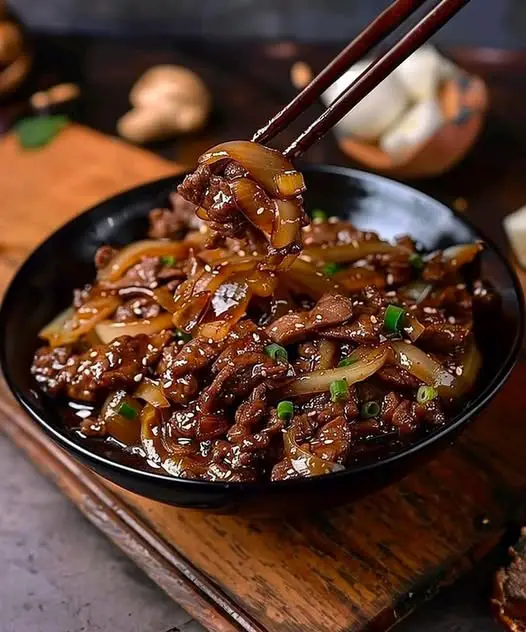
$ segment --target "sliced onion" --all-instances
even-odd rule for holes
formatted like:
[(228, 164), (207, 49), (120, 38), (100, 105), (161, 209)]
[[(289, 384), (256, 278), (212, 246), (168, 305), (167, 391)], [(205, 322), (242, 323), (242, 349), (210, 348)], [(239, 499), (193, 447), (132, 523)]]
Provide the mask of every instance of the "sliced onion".
[(275, 179), (279, 173), (295, 171), (291, 162), (278, 151), (249, 141), (231, 141), (215, 146), (199, 158), (199, 163), (212, 164), (220, 160), (231, 159), (240, 164), (250, 173), (251, 177), (267, 191), (272, 197), (281, 197), (282, 194)]
[(155, 289), (152, 293), (152, 296), (159, 305), (168, 312), (173, 314), (177, 310), (177, 306), (174, 300), (173, 293), (165, 287)]
[(144, 378), (135, 392), (134, 397), (145, 401), (152, 406), (156, 408), (166, 408), (170, 407), (170, 404), (167, 398), (166, 398), (160, 385), (149, 378)]
[(453, 267), (461, 267), (472, 262), (475, 258), (484, 248), (483, 244), (480, 242), (472, 244), (465, 244), (452, 246), (442, 251), (443, 256)]
[(274, 218), (276, 211), (275, 203), (261, 187), (255, 182), (247, 178), (240, 178), (234, 180), (230, 183), (230, 187), (237, 205), (250, 222), (264, 234), (269, 241), (270, 239), (273, 227)]
[(446, 370), (442, 365), (416, 346), (402, 341), (397, 341), (392, 343), (392, 347), (396, 364), (410, 373), (415, 377), (426, 384), (435, 388), (442, 397), (456, 397), (459, 389), (458, 379)]
[(340, 464), (324, 460), (317, 456), (301, 448), (296, 442), (291, 429), (283, 434), (284, 449), (286, 456), (290, 459), (293, 469), (301, 475), (307, 477), (318, 476), (346, 469)]
[(140, 414), (140, 441), (148, 459), (154, 464), (159, 465), (167, 456), (167, 452), (163, 445), (161, 437), (161, 427), (162, 419), (158, 410), (150, 404), (146, 404)]
[(414, 281), (399, 289), (398, 293), (401, 297), (418, 304), (425, 300), (433, 290), (433, 285), (422, 281)]
[(151, 335), (159, 332), (165, 329), (173, 329), (172, 315), (169, 313), (163, 313), (154, 318), (128, 322), (102, 321), (95, 326), (95, 330), (100, 339), (106, 344), (123, 335), (135, 336), (139, 334), (144, 334)]
[[(124, 391), (115, 391), (107, 397), (101, 411), (99, 419), (105, 424), (106, 429), (109, 434), (122, 443), (128, 446), (137, 445), (140, 440), (141, 425), (140, 424), (140, 407), (137, 401)], [(123, 404), (135, 411), (136, 419), (129, 419), (118, 411)]]
[(323, 370), (332, 369), (336, 363), (336, 360), (338, 352), (338, 347), (336, 342), (326, 339), (322, 339), (319, 344), (319, 349), (318, 351), (319, 359), (317, 363), (317, 370)]
[[(99, 296), (88, 301), (71, 314), (62, 324), (62, 328), (57, 330), (55, 334), (49, 332), (53, 332), (57, 325), (53, 322), (42, 330), (40, 335), (44, 338), (44, 332), (48, 332), (48, 340), (51, 346), (58, 346), (71, 344), (77, 341), (81, 337), (89, 333), (102, 320), (111, 315), (120, 304), (120, 300), (116, 297), (112, 296), (103, 297)], [(60, 322), (65, 313), (58, 317)]]
[(278, 250), (296, 245), (299, 251), (302, 242), (301, 231), (304, 216), (300, 198), (292, 200), (275, 200), (277, 210), (271, 240), (272, 246)]
[(305, 182), (302, 174), (296, 170), (292, 170), (279, 173), (274, 177), (274, 181), (279, 192), (281, 198), (285, 198), (289, 199), (298, 196), (306, 190)]
[(457, 378), (457, 383), (456, 396), (460, 396), (464, 395), (473, 388), (479, 372), (482, 366), (482, 356), (478, 348), (474, 338), (467, 348), (460, 365), (461, 373)]
[(61, 312), (38, 333), (39, 337), (43, 339), (47, 340), (51, 343), (61, 332), (66, 322), (71, 319), (75, 311), (73, 307), (69, 307)]
[[(211, 339), (217, 341), (223, 340), (233, 327), (246, 313), (252, 294), (249, 288), (248, 284), (239, 279), (227, 283), (218, 289), (211, 301), (215, 316), (221, 316), (221, 319), (214, 320), (200, 325), (198, 331), (198, 336)], [(228, 299), (225, 299), (225, 292)]]
[(202, 292), (201, 294), (193, 297), (180, 307), (177, 310), (174, 314), (172, 321), (174, 326), (188, 333), (190, 333), (199, 323), (203, 317), (211, 299), (211, 292)]
[(350, 293), (356, 293), (362, 290), (367, 286), (372, 285), (382, 290), (386, 283), (385, 277), (377, 271), (372, 269), (359, 266), (361, 267), (349, 267), (333, 275), (333, 280), (339, 284)]
[(326, 276), (318, 270), (310, 263), (300, 257), (293, 261), (289, 269), (281, 274), (280, 278), (291, 292), (295, 294), (304, 294), (318, 300), (326, 293), (341, 291), (340, 285), (331, 277)]
[(384, 365), (388, 358), (389, 354), (389, 347), (384, 345), (373, 349), (359, 358), (359, 360), (351, 365), (328, 370), (321, 370), (302, 375), (286, 384), (281, 391), (281, 395), (293, 397), (303, 395), (329, 391), (330, 385), (334, 380), (344, 380), (350, 385), (362, 381), (366, 379), (378, 371)]
[(146, 257), (174, 256), (177, 260), (186, 258), (190, 247), (189, 243), (182, 241), (154, 240), (143, 240), (131, 244), (122, 249), (107, 265), (98, 272), (98, 278), (100, 281), (111, 282), (118, 280), (128, 269)]
[(403, 329), (406, 334), (412, 342), (415, 342), (424, 332), (426, 328), (416, 317), (415, 315), (410, 312), (406, 312), (404, 319)]
[(399, 246), (394, 246), (386, 242), (378, 240), (367, 240), (365, 241), (357, 241), (346, 244), (342, 244), (330, 246), (321, 246), (309, 247), (304, 250), (304, 255), (323, 261), (327, 262), (350, 263), (364, 258), (370, 255), (397, 252), (406, 252), (406, 250)]

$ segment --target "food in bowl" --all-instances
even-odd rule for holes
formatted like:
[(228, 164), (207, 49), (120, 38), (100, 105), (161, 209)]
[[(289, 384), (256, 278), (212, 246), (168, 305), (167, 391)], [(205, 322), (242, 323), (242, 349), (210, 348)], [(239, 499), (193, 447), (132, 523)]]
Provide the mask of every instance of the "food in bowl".
[(92, 283), (74, 292), (73, 304), (39, 333), (45, 343), (35, 354), (31, 371), (40, 389), (63, 402), (64, 424), (97, 452), (150, 471), (163, 471), (182, 478), (235, 482), (281, 480), (327, 474), (386, 456), (447, 425), (472, 391), (483, 360), (474, 333), (474, 320), (499, 307), (495, 293), (475, 275), (474, 264), (484, 245), (475, 242), (424, 254), (408, 235), (388, 243), (372, 232), (365, 232), (323, 210), (313, 209), (310, 224), (302, 207), (303, 178), (280, 153), (245, 141), (221, 145), (202, 156), (199, 167), (172, 196), (172, 208), (151, 210), (148, 237), (118, 250), (109, 245), (100, 246), (94, 259), (98, 274)]

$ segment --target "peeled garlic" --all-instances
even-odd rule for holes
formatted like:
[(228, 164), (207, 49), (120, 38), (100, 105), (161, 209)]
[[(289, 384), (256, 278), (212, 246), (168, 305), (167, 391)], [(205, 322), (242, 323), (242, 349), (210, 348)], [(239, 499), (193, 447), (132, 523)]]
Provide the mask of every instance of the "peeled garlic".
[(427, 45), (420, 48), (396, 69), (393, 73), (397, 79), (404, 87), (411, 99), (417, 102), (430, 99), (436, 96), (441, 81), (452, 77), (456, 72), (456, 68), (454, 64), (445, 58), (432, 46)]
[(503, 222), (506, 233), (512, 247), (514, 253), (521, 267), (526, 268), (526, 206), (519, 209), (506, 217)]
[(380, 148), (387, 153), (394, 159), (398, 159), (409, 150), (414, 147), (420, 145), (433, 136), (436, 132), (444, 123), (444, 117), (437, 99), (432, 99), (418, 103), (409, 109), (381, 138), (379, 142)]
[[(350, 135), (366, 141), (375, 141), (397, 120), (408, 106), (409, 102), (406, 92), (394, 74), (389, 76), (374, 90), (370, 93), (347, 114), (338, 124), (336, 128), (337, 133), (343, 136)], [(354, 65), (322, 95), (322, 99), (327, 106), (335, 99), (368, 67), (372, 60), (365, 60)]]

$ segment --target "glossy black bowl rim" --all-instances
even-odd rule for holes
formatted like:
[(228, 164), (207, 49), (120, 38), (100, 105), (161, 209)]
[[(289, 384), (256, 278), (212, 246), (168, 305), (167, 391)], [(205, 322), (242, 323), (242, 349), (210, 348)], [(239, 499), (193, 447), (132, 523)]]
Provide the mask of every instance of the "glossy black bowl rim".
[[(476, 416), (491, 400), (509, 377), (521, 351), (525, 325), (525, 308), (522, 288), (513, 268), (492, 240), (466, 218), (430, 196), (407, 185), (385, 177), (349, 168), (330, 165), (302, 165), (303, 172), (319, 172), (336, 174), (362, 181), (375, 183), (379, 181), (385, 185), (405, 190), (420, 197), (432, 204), (441, 206), (479, 236), (496, 255), (510, 277), (519, 308), (518, 327), (508, 355), (498, 371), (483, 391), (470, 403), (469, 408), (456, 416), (450, 424), (401, 450), (380, 460), (316, 477), (316, 481), (324, 481), (328, 484), (337, 479), (368, 473), (406, 459), (450, 434), (454, 434), (456, 430)], [(239, 493), (299, 488), (312, 483), (313, 477), (279, 481), (239, 482), (207, 481), (187, 479), (142, 470), (115, 461), (93, 452), (75, 441), (48, 423), (44, 417), (37, 413), (21, 388), (17, 384), (10, 371), (5, 352), (5, 345), (0, 344), (0, 365), (9, 388), (24, 410), (54, 439), (67, 450), (89, 462), (93, 462), (109, 470), (113, 470), (126, 477), (131, 477), (144, 482), (156, 482), (179, 488), (184, 485), (190, 491), (235, 490)], [(60, 238), (60, 234), (95, 211), (120, 200), (125, 205), (128, 199), (170, 184), (180, 179), (183, 173), (148, 182), (110, 197), (81, 213), (57, 229), (32, 251), (18, 270), (9, 285), (0, 308), (0, 341), (5, 339), (8, 314), (12, 303), (16, 301), (17, 290), (22, 274), (33, 265), (32, 260), (49, 241)]]

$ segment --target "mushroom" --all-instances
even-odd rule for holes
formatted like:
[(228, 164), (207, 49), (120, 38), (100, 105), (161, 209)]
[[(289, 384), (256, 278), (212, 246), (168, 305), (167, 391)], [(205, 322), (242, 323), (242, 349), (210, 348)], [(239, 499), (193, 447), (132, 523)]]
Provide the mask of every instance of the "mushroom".
[(182, 66), (162, 65), (150, 68), (135, 84), (130, 93), (130, 101), (134, 108), (120, 118), (117, 124), (117, 129), (120, 135), (133, 142), (140, 143), (164, 139), (174, 135), (195, 131), (205, 124), (211, 108), (211, 98), (208, 90), (200, 78), (193, 72)]

